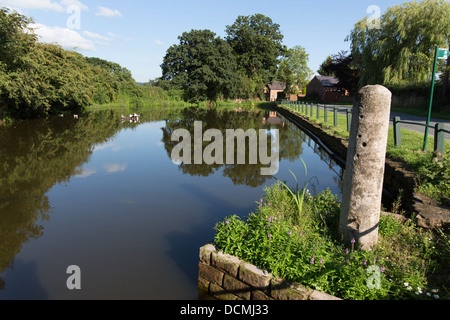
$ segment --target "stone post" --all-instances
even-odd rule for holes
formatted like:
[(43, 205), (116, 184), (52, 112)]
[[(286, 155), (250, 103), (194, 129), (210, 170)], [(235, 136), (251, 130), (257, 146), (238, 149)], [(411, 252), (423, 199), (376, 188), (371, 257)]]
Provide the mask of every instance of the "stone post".
[(360, 245), (362, 250), (372, 250), (377, 243), (384, 173), (386, 150), (390, 116), (390, 110), (392, 94), (388, 89), (380, 85), (365, 86), (359, 91), (353, 111), (352, 120), (346, 164), (343, 181), (343, 190), (339, 229), (344, 241), (349, 242), (353, 239)]

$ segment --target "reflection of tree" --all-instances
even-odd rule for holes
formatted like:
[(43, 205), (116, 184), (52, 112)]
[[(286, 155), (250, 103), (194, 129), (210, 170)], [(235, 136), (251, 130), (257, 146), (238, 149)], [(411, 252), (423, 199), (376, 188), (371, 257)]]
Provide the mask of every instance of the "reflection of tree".
[[(186, 129), (190, 132), (192, 145), (194, 142), (194, 121), (202, 121), (203, 125), (203, 133), (209, 129), (219, 129), (224, 138), (224, 155), (226, 148), (226, 129), (241, 129), (245, 131), (249, 129), (254, 129), (258, 132), (259, 129), (266, 129), (275, 128), (279, 130), (280, 154), (280, 161), (283, 159), (288, 159), (292, 161), (297, 160), (303, 151), (302, 146), (306, 136), (293, 125), (289, 122), (278, 116), (277, 120), (267, 121), (269, 113), (255, 112), (231, 112), (208, 110), (185, 109), (180, 117), (174, 120), (167, 120), (165, 128), (163, 128), (163, 140), (168, 157), (170, 157), (173, 149), (180, 142), (171, 140), (173, 132), (178, 129)], [(261, 167), (269, 167), (260, 163), (251, 165), (246, 161), (247, 164), (226, 164), (222, 165), (218, 164), (210, 165), (204, 164), (180, 164), (179, 168), (185, 174), (189, 174), (195, 176), (208, 176), (223, 167), (223, 175), (230, 178), (234, 184), (243, 184), (254, 187), (262, 185), (272, 177), (261, 175)], [(248, 161), (249, 148), (249, 144), (246, 142), (246, 155)], [(212, 142), (203, 142), (203, 149), (211, 143)], [(194, 159), (194, 148), (191, 149), (192, 159)], [(268, 139), (268, 145), (270, 148), (270, 139)], [(235, 152), (238, 146), (235, 143)]]
[[(0, 127), (0, 273), (13, 266), (14, 256), (20, 252), (23, 244), (42, 235), (43, 227), (39, 223), (49, 219), (49, 212), (51, 208), (46, 192), (57, 183), (68, 181), (72, 175), (79, 173), (77, 169), (87, 161), (92, 153), (92, 145), (104, 142), (114, 135), (120, 127), (120, 117), (111, 112), (100, 112), (86, 116), (78, 120), (63, 118), (28, 121), (17, 124), (13, 127)], [(0, 277), (0, 290), (5, 283)]]

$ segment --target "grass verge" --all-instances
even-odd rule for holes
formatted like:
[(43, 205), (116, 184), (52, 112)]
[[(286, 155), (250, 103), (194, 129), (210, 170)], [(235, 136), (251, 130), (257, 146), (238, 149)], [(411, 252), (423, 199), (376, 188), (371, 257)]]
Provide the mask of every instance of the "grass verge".
[[(393, 129), (391, 126), (389, 130), (386, 157), (395, 160), (399, 160), (405, 163), (409, 169), (416, 173), (416, 191), (424, 193), (439, 204), (450, 206), (450, 150), (450, 141), (444, 141), (444, 150), (447, 151), (445, 155), (436, 155), (433, 151), (423, 152), (423, 134), (413, 131), (401, 128), (402, 146), (397, 148), (394, 144), (394, 138)], [(330, 134), (343, 138), (348, 139), (349, 133), (347, 130), (347, 119), (346, 115), (338, 114), (338, 120), (336, 128), (333, 124), (333, 112), (328, 112), (328, 122), (324, 122), (324, 112), (322, 108), (319, 119), (317, 119), (315, 108), (312, 116), (305, 113), (290, 111), (308, 118), (308, 121), (318, 124), (325, 131)], [(427, 150), (433, 150), (434, 146), (434, 137), (430, 136), (427, 142)]]
[(302, 213), (298, 215), (298, 206), (293, 195), (304, 192), (292, 192), (278, 183), (265, 189), (265, 197), (258, 202), (255, 210), (244, 220), (237, 216), (230, 216), (215, 225), (215, 243), (219, 250), (237, 257), (270, 272), (276, 276), (300, 283), (314, 289), (345, 299), (353, 300), (378, 299), (448, 299), (449, 278), (447, 269), (450, 255), (450, 244), (448, 236), (440, 230), (433, 231), (416, 228), (412, 222), (401, 223), (391, 216), (382, 216), (380, 221), (379, 240), (378, 245), (373, 252), (360, 251), (354, 244), (344, 245), (337, 233), (340, 205), (336, 197), (328, 190), (312, 197), (308, 192), (304, 193)]

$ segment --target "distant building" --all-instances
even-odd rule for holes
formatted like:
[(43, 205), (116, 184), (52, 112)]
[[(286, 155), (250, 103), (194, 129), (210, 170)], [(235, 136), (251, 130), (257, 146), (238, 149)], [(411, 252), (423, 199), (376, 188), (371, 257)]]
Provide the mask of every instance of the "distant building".
[(284, 92), (286, 88), (286, 84), (282, 82), (276, 81), (269, 83), (265, 89), (264, 92), (266, 96), (266, 101), (277, 101), (277, 99), (281, 99), (284, 98)]
[(274, 81), (267, 85), (267, 86), (264, 91), (265, 95), (266, 101), (276, 101), (279, 99), (287, 99), (291, 101), (297, 101), (299, 97), (303, 97), (305, 95), (290, 94), (287, 98), (285, 92), (286, 88), (286, 84), (284, 82)]
[(331, 76), (315, 76), (306, 87), (306, 97), (314, 93), (320, 96), (322, 101), (326, 103), (332, 103), (345, 100), (346, 101), (352, 100), (351, 99), (348, 91), (339, 87), (339, 79), (335, 77)]

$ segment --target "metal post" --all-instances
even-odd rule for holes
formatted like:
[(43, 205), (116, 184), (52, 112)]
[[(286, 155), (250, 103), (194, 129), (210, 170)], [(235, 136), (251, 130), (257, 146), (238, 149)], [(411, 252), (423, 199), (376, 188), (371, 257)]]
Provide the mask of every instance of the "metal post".
[(401, 145), (401, 133), (400, 122), (401, 118), (399, 117), (394, 117), (394, 122), (393, 126), (394, 130), (394, 143), (395, 147), (400, 147)]
[(440, 153), (444, 154), (444, 137), (445, 133), (443, 131), (445, 128), (443, 123), (436, 123), (435, 128), (434, 148), (434, 150), (439, 152)]
[(333, 106), (334, 120), (334, 127), (337, 127), (338, 125), (338, 115), (336, 106)]
[(327, 110), (327, 107), (328, 106), (324, 105), (324, 120), (326, 124), (327, 122), (327, 112), (328, 114)]
[(439, 47), (435, 47), (435, 57), (433, 67), (432, 79), (431, 90), (430, 100), (429, 107), (425, 132), (424, 142), (423, 151), (426, 151), (428, 139), (429, 126), (431, 118), (431, 113), (433, 101), (434, 88), (435, 82), (435, 78), (437, 62), (438, 54)]
[(347, 111), (347, 130), (349, 133), (351, 129), (351, 125), (352, 117), (351, 112), (348, 108), (346, 111)]

